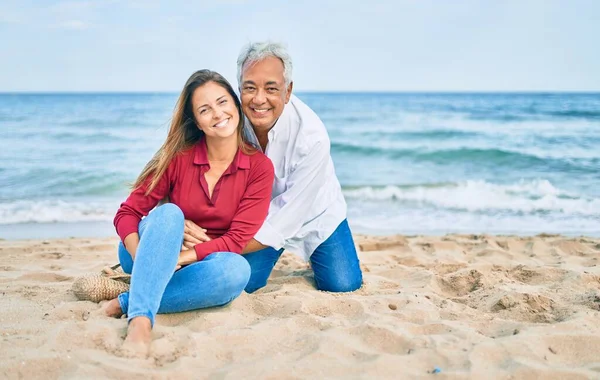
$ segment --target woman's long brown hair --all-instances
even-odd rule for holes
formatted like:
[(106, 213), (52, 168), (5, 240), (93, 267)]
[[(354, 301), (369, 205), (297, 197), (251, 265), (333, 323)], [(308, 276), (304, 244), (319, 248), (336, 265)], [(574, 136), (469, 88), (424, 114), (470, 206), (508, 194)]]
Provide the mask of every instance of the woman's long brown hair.
[(209, 82), (213, 82), (221, 86), (230, 94), (234, 101), (239, 115), (239, 121), (237, 132), (239, 146), (246, 153), (251, 153), (255, 151), (246, 140), (243, 132), (244, 122), (244, 117), (239, 99), (228, 81), (218, 73), (210, 70), (200, 70), (191, 75), (187, 81), (177, 101), (166, 140), (150, 161), (145, 166), (133, 185), (134, 190), (142, 185), (148, 177), (152, 175), (152, 179), (146, 191), (146, 196), (154, 189), (165, 172), (174, 157), (180, 152), (194, 145), (204, 134), (198, 127), (194, 117), (192, 102), (192, 96), (195, 90)]

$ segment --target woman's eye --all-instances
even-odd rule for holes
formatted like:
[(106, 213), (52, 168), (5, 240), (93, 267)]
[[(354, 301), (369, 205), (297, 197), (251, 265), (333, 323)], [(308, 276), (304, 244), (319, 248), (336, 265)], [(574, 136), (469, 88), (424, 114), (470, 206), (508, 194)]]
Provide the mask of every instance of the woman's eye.
[(199, 113), (201, 115), (205, 113), (206, 111), (206, 109), (202, 109)]

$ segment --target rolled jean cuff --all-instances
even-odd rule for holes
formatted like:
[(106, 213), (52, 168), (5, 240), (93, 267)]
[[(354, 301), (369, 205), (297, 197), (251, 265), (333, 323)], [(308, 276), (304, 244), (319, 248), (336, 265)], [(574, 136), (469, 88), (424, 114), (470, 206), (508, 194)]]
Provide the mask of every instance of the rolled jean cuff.
[(123, 314), (127, 314), (128, 308), (128, 293), (126, 292), (124, 293), (119, 294), (117, 298), (121, 308), (121, 310)]

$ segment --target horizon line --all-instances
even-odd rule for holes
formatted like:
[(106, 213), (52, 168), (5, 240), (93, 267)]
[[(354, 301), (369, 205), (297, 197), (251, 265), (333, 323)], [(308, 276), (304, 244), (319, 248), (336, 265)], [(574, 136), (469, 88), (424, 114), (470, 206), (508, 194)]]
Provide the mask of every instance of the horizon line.
[[(600, 89), (598, 90), (303, 90), (293, 91), (293, 93), (302, 94), (600, 94)], [(31, 91), (0, 91), (0, 95), (83, 95), (87, 94), (92, 95), (119, 95), (138, 94), (142, 95), (159, 94), (177, 94), (181, 91), (169, 91), (165, 90), (155, 91), (151, 90), (137, 91), (106, 91), (102, 90), (82, 91), (39, 91), (33, 90)]]

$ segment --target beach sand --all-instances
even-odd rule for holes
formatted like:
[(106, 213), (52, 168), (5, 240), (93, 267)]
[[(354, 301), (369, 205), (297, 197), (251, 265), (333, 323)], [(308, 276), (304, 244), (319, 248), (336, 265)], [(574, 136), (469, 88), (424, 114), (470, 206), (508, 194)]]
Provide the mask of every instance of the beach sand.
[(356, 235), (365, 280), (362, 289), (345, 295), (315, 291), (312, 273), (307, 264), (289, 253), (281, 257), (266, 287), (254, 294), (243, 294), (229, 306), (207, 310), (159, 316), (153, 333), (154, 341), (148, 359), (123, 358), (120, 349), (127, 321), (102, 316), (96, 303), (77, 301), (70, 289), (75, 278), (116, 262), (116, 238), (0, 241), (0, 313), (1, 353), (0, 378), (215, 378), (394, 378), (559, 379), (600, 378), (600, 239), (541, 235), (534, 237), (472, 235), (372, 237)]

